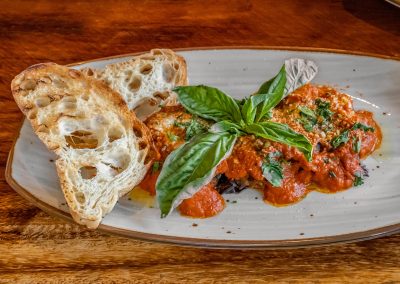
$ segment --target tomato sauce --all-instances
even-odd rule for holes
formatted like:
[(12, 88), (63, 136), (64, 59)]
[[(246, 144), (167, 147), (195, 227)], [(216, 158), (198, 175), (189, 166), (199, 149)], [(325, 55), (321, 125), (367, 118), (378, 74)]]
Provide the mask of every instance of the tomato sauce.
[(210, 183), (205, 186), (190, 198), (185, 200), (180, 204), (178, 208), (181, 214), (187, 216), (197, 218), (205, 218), (214, 216), (222, 211), (225, 207), (225, 201), (223, 197), (219, 194), (215, 187), (214, 183)]
[[(315, 190), (328, 193), (332, 193), (352, 187), (357, 175), (361, 175), (365, 171), (361, 166), (361, 160), (365, 158), (379, 147), (382, 139), (382, 133), (371, 112), (365, 111), (353, 111), (352, 98), (330, 87), (307, 84), (291, 94), (280, 103), (273, 111), (272, 121), (288, 124), (294, 130), (304, 135), (313, 145), (314, 150), (312, 161), (307, 161), (304, 155), (297, 148), (250, 135), (239, 137), (230, 156), (219, 164), (216, 171), (216, 175), (224, 174), (227, 178), (260, 190), (264, 196), (264, 201), (275, 206), (283, 206), (295, 203), (304, 198), (310, 191)], [(161, 162), (175, 149), (185, 141), (185, 129), (177, 127), (176, 120), (187, 121), (191, 119), (191, 114), (186, 113), (181, 106), (164, 109), (150, 118), (145, 124), (149, 127), (155, 142), (156, 147), (161, 154)], [(219, 181), (215, 179), (190, 198), (183, 201), (178, 208), (182, 215), (199, 218), (204, 218), (214, 216), (223, 210), (226, 202), (216, 188)], [(269, 154), (274, 152), (280, 153), (279, 161), (282, 167), (283, 177), (280, 186), (274, 186), (264, 177), (262, 166)], [(158, 172), (150, 171), (139, 186), (154, 195)], [(315, 119), (306, 128), (304, 115), (299, 110), (299, 106), (304, 107), (315, 113)], [(340, 145), (334, 147), (332, 143), (333, 139), (347, 132), (347, 136)], [(361, 123), (368, 127), (372, 127), (373, 131), (352, 127), (357, 123)], [(171, 133), (177, 137), (171, 139)]]

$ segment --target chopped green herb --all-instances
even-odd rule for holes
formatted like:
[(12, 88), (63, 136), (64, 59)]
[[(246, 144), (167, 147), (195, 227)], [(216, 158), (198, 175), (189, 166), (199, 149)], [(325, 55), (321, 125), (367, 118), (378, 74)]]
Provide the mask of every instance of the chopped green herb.
[(208, 127), (207, 125), (201, 123), (195, 119), (194, 118), (189, 122), (184, 122), (174, 121), (174, 126), (182, 128), (186, 128), (186, 131), (185, 140), (188, 141), (193, 137), (199, 134), (203, 133), (207, 131)]
[(170, 132), (167, 132), (167, 135), (170, 141), (175, 142), (179, 139), (179, 136), (176, 135)]
[(176, 127), (185, 128), (189, 126), (190, 122), (180, 122), (175, 120), (174, 122), (174, 126)]
[(333, 113), (330, 109), (330, 102), (324, 101), (320, 99), (317, 99), (315, 102), (317, 106), (317, 110), (316, 110), (318, 117), (319, 115), (322, 119), (322, 123), (325, 124), (330, 121), (333, 114)]
[(302, 124), (303, 128), (307, 131), (309, 132), (313, 130), (313, 128), (316, 124), (317, 123), (317, 119), (315, 114), (314, 111), (309, 108), (305, 106), (300, 106), (298, 107), (300, 114), (299, 123)]
[(261, 167), (263, 174), (263, 175), (274, 187), (278, 187), (281, 186), (283, 178), (283, 169), (281, 163), (275, 159), (282, 155), (282, 153), (278, 151), (276, 151), (268, 154), (268, 155), (263, 163)]
[(361, 173), (356, 173), (354, 177), (355, 177), (353, 184), (355, 186), (359, 186), (363, 184), (364, 184), (363, 178)]
[(324, 157), (323, 160), (325, 164), (329, 164), (330, 160), (328, 157)]
[(355, 137), (357, 136), (353, 137), (353, 142), (352, 146), (353, 150), (355, 153), (359, 153), (361, 149), (361, 140), (357, 137)]
[(337, 177), (335, 173), (333, 171), (329, 171), (328, 173), (331, 178), (336, 178)]
[(159, 171), (160, 167), (160, 163), (161, 162), (157, 161), (153, 163), (152, 169), (152, 173), (154, 173), (158, 171)]
[(353, 125), (352, 130), (360, 129), (364, 131), (364, 132), (368, 132), (369, 131), (374, 132), (374, 128), (358, 122)]
[(230, 203), (234, 203), (232, 204), (238, 203), (236, 202), (238, 201), (234, 200)]
[(349, 132), (350, 131), (346, 130), (339, 135), (332, 139), (331, 144), (334, 149), (338, 148), (341, 144), (347, 143), (349, 139)]
[(208, 126), (201, 123), (194, 119), (192, 119), (186, 130), (185, 140), (188, 141), (193, 137), (199, 134), (206, 132), (208, 128)]
[(314, 112), (314, 111), (309, 108), (305, 106), (299, 106), (298, 108), (301, 114), (307, 116), (311, 117), (316, 118), (316, 116)]

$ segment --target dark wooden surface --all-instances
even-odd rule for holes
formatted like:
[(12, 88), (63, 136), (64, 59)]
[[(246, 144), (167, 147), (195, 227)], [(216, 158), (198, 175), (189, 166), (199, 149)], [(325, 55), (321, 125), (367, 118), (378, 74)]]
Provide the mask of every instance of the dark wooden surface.
[(66, 282), (103, 282), (222, 283), (241, 282), (258, 283), (270, 281), (286, 282), (339, 283), (400, 283), (400, 235), (360, 243), (308, 249), (261, 251), (236, 251), (187, 248), (143, 242), (105, 235), (51, 217), (17, 195), (5, 182), (4, 175), (7, 154), (17, 133), (22, 115), (13, 101), (9, 88), (10, 81), (17, 73), (32, 64), (48, 61), (64, 64), (118, 54), (142, 51), (157, 47), (179, 48), (184, 47), (249, 45), (317, 47), (343, 49), (395, 56), (400, 56), (400, 10), (380, 0), (330, 1), (217, 1), (62, 1), (40, 0), (35, 1), (3, 0), (0, 4), (0, 233), (0, 283), (61, 281)]

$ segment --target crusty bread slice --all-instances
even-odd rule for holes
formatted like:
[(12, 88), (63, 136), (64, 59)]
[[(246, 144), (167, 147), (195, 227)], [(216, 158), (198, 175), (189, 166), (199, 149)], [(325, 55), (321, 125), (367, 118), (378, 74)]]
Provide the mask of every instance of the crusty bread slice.
[(14, 78), (11, 87), (14, 98), (20, 108), (30, 121), (35, 132), (48, 148), (58, 155), (56, 166), (62, 188), (71, 213), (76, 222), (83, 224), (90, 228), (96, 228), (101, 221), (103, 216), (112, 210), (119, 197), (127, 193), (142, 180), (151, 162), (151, 146), (150, 137), (147, 129), (127, 107), (122, 98), (102, 82), (89, 77), (78, 71), (52, 63), (45, 63), (32, 66)]
[(114, 90), (122, 95), (130, 110), (134, 110), (139, 118), (144, 119), (152, 113), (159, 110), (159, 106), (176, 104), (176, 96), (171, 90), (176, 86), (187, 84), (187, 71), (185, 59), (168, 49), (153, 49), (148, 53), (134, 57), (127, 61), (108, 65), (102, 70), (84, 69), (84, 73), (88, 75), (102, 80)]

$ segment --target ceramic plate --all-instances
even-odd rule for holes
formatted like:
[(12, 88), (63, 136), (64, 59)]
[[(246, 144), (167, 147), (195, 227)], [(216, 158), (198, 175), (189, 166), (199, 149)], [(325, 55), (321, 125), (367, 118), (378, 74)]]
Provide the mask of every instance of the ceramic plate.
[[(382, 128), (384, 136), (381, 148), (365, 161), (370, 174), (364, 185), (336, 194), (324, 194), (313, 191), (301, 202), (292, 206), (277, 208), (264, 204), (259, 193), (251, 190), (223, 196), (231, 201), (221, 215), (208, 219), (193, 219), (182, 217), (176, 211), (166, 219), (160, 219), (159, 209), (147, 207), (126, 197), (122, 198), (111, 213), (104, 218), (100, 230), (135, 238), (186, 245), (230, 248), (285, 247), (317, 245), (366, 239), (394, 233), (400, 229), (400, 148), (397, 143), (400, 139), (400, 60), (334, 52), (256, 49), (215, 49), (211, 50), (186, 50), (178, 52), (187, 59), (190, 83), (215, 86), (237, 98), (250, 94), (266, 79), (276, 74), (285, 59), (293, 57), (312, 59), (319, 65), (319, 72), (313, 83), (334, 85), (354, 97), (355, 108), (373, 111)], [(29, 123), (25, 120), (10, 156), (7, 171), (7, 180), (19, 193), (53, 215), (69, 218), (68, 209), (59, 185), (54, 163), (55, 158), (34, 134)], [(122, 56), (81, 63), (73, 67), (79, 68), (88, 67), (101, 68), (107, 64), (127, 60), (130, 56)]]

